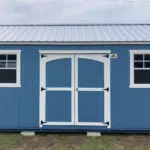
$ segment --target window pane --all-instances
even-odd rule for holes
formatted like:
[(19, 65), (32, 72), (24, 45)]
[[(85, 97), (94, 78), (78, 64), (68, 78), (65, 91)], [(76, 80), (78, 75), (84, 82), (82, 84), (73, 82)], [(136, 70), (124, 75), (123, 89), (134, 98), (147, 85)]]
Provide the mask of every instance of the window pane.
[(0, 55), (0, 60), (6, 60), (6, 55)]
[(16, 69), (0, 69), (0, 83), (16, 83)]
[(143, 54), (135, 54), (134, 56), (134, 60), (143, 60)]
[(150, 60), (150, 54), (145, 54), (144, 57), (145, 60)]
[(145, 68), (150, 68), (150, 62), (145, 62), (144, 65)]
[(0, 62), (0, 68), (6, 68), (6, 62)]
[(134, 70), (134, 83), (137, 84), (150, 84), (150, 70)]
[(143, 62), (134, 62), (134, 68), (143, 68)]
[(8, 60), (16, 60), (16, 55), (8, 55)]
[(7, 67), (10, 68), (16, 68), (16, 62), (7, 62)]

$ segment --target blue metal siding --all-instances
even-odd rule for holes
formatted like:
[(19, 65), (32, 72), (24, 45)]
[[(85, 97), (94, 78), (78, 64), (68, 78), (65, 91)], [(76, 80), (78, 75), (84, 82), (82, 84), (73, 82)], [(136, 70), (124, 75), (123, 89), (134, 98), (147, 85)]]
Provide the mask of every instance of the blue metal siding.
[[(129, 49), (139, 49), (143, 50), (148, 49), (150, 50), (150, 45), (120, 45), (92, 46), (44, 46), (28, 46), (22, 45), (18, 46), (13, 45), (9, 46), (0, 46), (0, 49), (4, 50), (5, 49), (21, 49), (21, 82), (22, 88), (0, 88), (0, 129), (38, 129), (39, 127), (39, 49), (48, 50), (108, 50), (108, 49), (112, 51), (112, 53), (117, 53), (118, 57), (117, 59), (111, 59), (111, 118), (112, 130), (150, 130), (150, 120), (149, 116), (150, 112), (150, 100), (149, 96), (150, 90), (149, 88), (129, 88), (130, 79), (129, 76), (130, 71), (129, 66), (130, 66), (129, 61), (130, 56), (129, 53)], [(107, 130), (107, 128), (99, 127), (90, 127), (68, 126), (51, 126), (49, 127), (45, 127), (45, 129), (84, 129), (84, 131), (90, 129), (96, 130), (101, 129)]]

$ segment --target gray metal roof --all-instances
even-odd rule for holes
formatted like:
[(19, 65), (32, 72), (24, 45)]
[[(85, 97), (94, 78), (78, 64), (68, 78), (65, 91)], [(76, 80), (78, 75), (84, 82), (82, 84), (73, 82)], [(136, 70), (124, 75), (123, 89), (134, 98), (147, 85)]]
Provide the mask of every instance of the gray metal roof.
[(150, 42), (150, 24), (69, 24), (62, 24), (58, 25), (54, 24), (52, 25), (0, 25), (0, 43), (31, 43), (37, 42), (42, 43), (81, 43), (94, 43), (113, 42), (117, 42), (115, 43), (124, 42)]

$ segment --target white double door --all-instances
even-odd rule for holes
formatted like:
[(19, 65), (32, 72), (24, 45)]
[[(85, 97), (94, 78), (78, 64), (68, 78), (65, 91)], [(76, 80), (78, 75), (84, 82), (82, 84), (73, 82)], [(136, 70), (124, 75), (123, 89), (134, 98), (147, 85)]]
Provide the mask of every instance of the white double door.
[(40, 115), (39, 120), (40, 118), (40, 127), (47, 125), (68, 125), (91, 126), (105, 126), (110, 128), (111, 124), (110, 115), (110, 59), (108, 54), (41, 54), (40, 65)]

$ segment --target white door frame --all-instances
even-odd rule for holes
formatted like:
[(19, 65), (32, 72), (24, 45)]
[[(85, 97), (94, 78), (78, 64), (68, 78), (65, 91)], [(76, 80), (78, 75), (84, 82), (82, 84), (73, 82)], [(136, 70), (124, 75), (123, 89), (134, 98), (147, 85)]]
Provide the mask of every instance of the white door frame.
[[(74, 81), (74, 74), (75, 74), (74, 70), (78, 69), (76, 68), (74, 68), (74, 62), (76, 63), (75, 59), (74, 61), (75, 56), (72, 54), (84, 54), (85, 57), (85, 54), (103, 54), (105, 55), (110, 53), (112, 51), (108, 50), (40, 50), (40, 91), (39, 111), (39, 126), (42, 127), (44, 126), (42, 125), (83, 125), (87, 126), (87, 124), (83, 123), (82, 124), (78, 123), (78, 121), (76, 117), (77, 115), (73, 112), (75, 112), (74, 107), (76, 110), (77, 105), (77, 103), (75, 108), (74, 106), (74, 100), (75, 102), (74, 96), (75, 98), (74, 91), (75, 84)], [(62, 58), (66, 58), (66, 56), (70, 56), (72, 57), (68, 57), (72, 59), (71, 65), (72, 67), (72, 71), (71, 84), (72, 82), (71, 88), (47, 88), (47, 89), (43, 91), (41, 91), (41, 87), (46, 87), (45, 82), (42, 81), (46, 81), (46, 74), (44, 74), (46, 71), (46, 62), (56, 59), (55, 55), (53, 59), (52, 58), (44, 57), (44, 54), (58, 54), (56, 55), (60, 54), (58, 59)], [(71, 117), (72, 115), (72, 121), (70, 122), (46, 122), (45, 109), (46, 108), (46, 90), (51, 90), (56, 91), (56, 90), (65, 91), (71, 90), (72, 92), (72, 112)], [(104, 118), (106, 122), (109, 122), (109, 124), (99, 123), (94, 125), (97, 126), (106, 126), (109, 128), (111, 127), (110, 110), (110, 89), (109, 91), (108, 93), (104, 92), (104, 97), (106, 97), (104, 110), (109, 109), (109, 111), (106, 112), (106, 110), (104, 113), (106, 117)], [(106, 64), (107, 65), (107, 69), (104, 70), (105, 73), (103, 74), (108, 74), (109, 76), (105, 82), (105, 87), (109, 86), (108, 87), (110, 88), (110, 57), (105, 65)], [(88, 126), (92, 126), (95, 124), (88, 123)], [(95, 89), (98, 90), (103, 90), (101, 89)], [(43, 100), (43, 96), (45, 99), (45, 100)], [(42, 56), (43, 54), (43, 58), (41, 58)], [(64, 54), (66, 55), (61, 55)], [(90, 90), (89, 87), (88, 89)], [(80, 89), (83, 90), (85, 89)], [(105, 66), (104, 68), (106, 68)], [(95, 90), (94, 88), (93, 90)]]
[[(76, 88), (75, 93), (75, 125), (86, 126), (107, 126), (109, 129), (111, 125), (110, 124), (111, 120), (110, 119), (110, 59), (100, 54), (90, 54), (92, 55), (86, 54), (77, 54), (75, 57), (75, 90)], [(81, 91), (95, 91), (104, 92), (104, 122), (79, 122), (78, 117), (78, 92)], [(78, 59), (81, 58), (85, 59), (94, 60), (100, 62), (104, 64), (104, 87), (96, 88), (91, 88), (85, 87), (87, 88), (82, 87), (78, 87)], [(109, 88), (109, 90), (103, 90), (106, 89)]]

